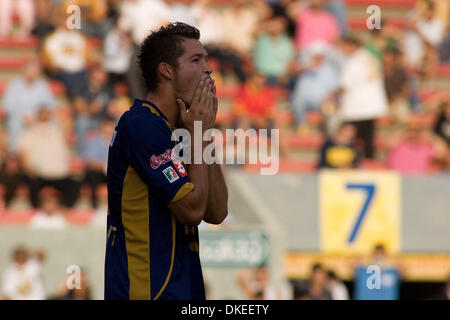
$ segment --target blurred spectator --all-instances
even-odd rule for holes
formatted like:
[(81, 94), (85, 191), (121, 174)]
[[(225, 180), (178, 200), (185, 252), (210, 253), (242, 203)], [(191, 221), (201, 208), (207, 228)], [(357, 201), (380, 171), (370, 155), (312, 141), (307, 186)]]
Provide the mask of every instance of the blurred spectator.
[(319, 168), (357, 168), (360, 158), (360, 153), (355, 144), (356, 132), (355, 128), (351, 123), (343, 123), (335, 135), (329, 138), (320, 149)]
[(348, 32), (347, 17), (347, 9), (345, 3), (341, 0), (326, 0), (326, 4), (325, 9), (331, 13), (336, 19), (338, 23), (341, 37), (342, 36), (346, 36)]
[(83, 155), (86, 164), (85, 181), (91, 186), (92, 192), (92, 206), (97, 209), (97, 186), (102, 183), (106, 183), (106, 169), (108, 157), (108, 148), (114, 132), (115, 126), (114, 119), (106, 118), (102, 121), (100, 129), (87, 139), (85, 149)]
[(113, 85), (120, 81), (125, 81), (126, 79), (125, 75), (130, 66), (130, 62), (133, 52), (133, 45), (130, 33), (118, 22), (107, 34), (104, 41), (103, 52), (103, 67), (108, 73), (109, 82)]
[(260, 129), (270, 129), (274, 127), (275, 114), (276, 108), (275, 101), (272, 90), (265, 85), (266, 81), (266, 77), (262, 74), (254, 71), (250, 76), (246, 84), (243, 85), (234, 102), (233, 111), (236, 121), (236, 126), (245, 130), (249, 128)]
[(396, 170), (404, 174), (424, 174), (429, 171), (433, 161), (445, 161), (447, 149), (445, 142), (432, 134), (432, 133), (421, 128), (412, 122), (404, 131), (400, 131), (395, 135), (390, 137), (389, 142), (390, 152), (388, 158), (388, 165), (390, 169)]
[(126, 30), (131, 32), (135, 44), (139, 46), (145, 37), (151, 30), (156, 29), (170, 20), (170, 7), (162, 0), (154, 0), (150, 1), (144, 0), (129, 0), (127, 1), (123, 1), (120, 7), (120, 19), (119, 24)]
[(42, 274), (42, 263), (45, 259), (45, 255), (43, 251), (39, 250), (32, 251), (22, 246), (18, 246), (13, 251), (11, 263), (3, 273), (2, 278), (2, 292), (5, 299), (16, 300), (45, 300), (45, 289)]
[(381, 20), (380, 29), (374, 29), (369, 31), (369, 36), (367, 41), (365, 45), (366, 49), (374, 55), (381, 64), (382, 62), (382, 55), (385, 50), (393, 50), (398, 49), (401, 40), (403, 36), (403, 32), (398, 28), (382, 21)]
[[(25, 38), (25, 37), (29, 36), (34, 23), (35, 11), (34, 0), (2, 0), (0, 3), (0, 36), (6, 36), (13, 35), (13, 30), (16, 36)], [(13, 25), (14, 21), (13, 20), (13, 15), (18, 15), (20, 23), (18, 29), (14, 31)]]
[(287, 28), (287, 33), (291, 39), (295, 39), (296, 25), (296, 21), (299, 10), (300, 5), (299, 4), (303, 1), (295, 0), (281, 0), (277, 1), (273, 1), (268, 3), (271, 9), (272, 17), (281, 17), (285, 19), (287, 25), (286, 30)]
[(384, 51), (383, 55), (383, 63), (384, 83), (389, 104), (389, 109), (391, 117), (401, 124), (406, 123), (409, 118), (410, 114), (409, 95), (410, 97), (410, 87), (407, 74), (402, 66), (401, 53), (398, 49), (392, 49)]
[(341, 41), (340, 46), (341, 50), (347, 58), (342, 67), (341, 74), (341, 87), (340, 116), (343, 121), (349, 121), (353, 123), (357, 130), (357, 138), (362, 140), (364, 148), (364, 156), (368, 158), (373, 158), (375, 153), (374, 147), (375, 119), (386, 115), (388, 108), (381, 67), (376, 59), (364, 48), (360, 44), (358, 40), (352, 37), (347, 37)]
[(295, 53), (292, 41), (286, 33), (286, 20), (282, 17), (273, 17), (266, 22), (266, 30), (261, 34), (257, 38), (254, 50), (254, 63), (256, 70), (257, 70), (267, 76), (267, 80), (268, 85), (275, 85), (286, 86), (289, 80), (288, 76), (288, 67), (294, 58), (295, 57)]
[(448, 99), (441, 104), (441, 109), (437, 117), (437, 121), (434, 128), (434, 132), (446, 142), (448, 147), (450, 148), (450, 96)]
[(327, 290), (331, 293), (331, 300), (349, 300), (349, 296), (347, 288), (343, 282), (338, 279), (336, 275), (333, 271), (329, 271), (328, 274)]
[(87, 272), (83, 269), (81, 269), (79, 281), (79, 288), (76, 287), (76, 283), (70, 283), (74, 288), (69, 290), (68, 285), (69, 277), (74, 277), (71, 275), (64, 279), (60, 284), (58, 289), (57, 294), (53, 299), (58, 300), (91, 300), (92, 298), (91, 288), (87, 274)]
[(291, 103), (294, 111), (297, 125), (304, 125), (304, 118), (307, 112), (311, 110), (315, 110), (319, 111), (325, 101), (339, 86), (339, 76), (336, 69), (327, 59), (327, 53), (329, 46), (323, 42), (316, 42), (311, 45), (307, 51), (311, 59), (310, 63), (306, 65), (297, 67), (301, 75), (297, 79), (291, 99)]
[(40, 190), (45, 186), (49, 185), (63, 192), (63, 204), (68, 207), (71, 207), (78, 195), (78, 191), (79, 187), (77, 182), (70, 178), (70, 151), (63, 132), (57, 123), (51, 121), (52, 117), (52, 112), (44, 106), (39, 110), (36, 122), (25, 130), (19, 141), (18, 150), (21, 164), (30, 180), (31, 199), (33, 206), (37, 207), (38, 203), (37, 197)]
[(449, 276), (442, 290), (434, 297), (432, 298), (435, 300), (450, 300), (450, 276)]
[(323, 41), (330, 45), (334, 44), (335, 40), (339, 37), (339, 27), (335, 17), (324, 9), (325, 0), (309, 0), (310, 7), (302, 11), (298, 17), (297, 23), (296, 44), (296, 48), (300, 50), (306, 49), (313, 43), (317, 41)]
[(416, 3), (415, 9), (419, 12), (423, 12), (427, 10), (430, 2), (434, 4), (436, 9), (435, 12), (435, 18), (439, 19), (445, 28), (449, 26), (449, 22), (450, 2), (447, 0), (417, 0)]
[(62, 229), (66, 228), (68, 224), (65, 218), (63, 213), (61, 213), (60, 198), (59, 194), (56, 190), (48, 189), (43, 189), (40, 193), (40, 206), (37, 213), (33, 217), (30, 221), (29, 225), (33, 228), (46, 229)]
[(106, 73), (100, 66), (91, 70), (89, 74), (89, 79), (86, 90), (74, 102), (76, 112), (75, 119), (75, 126), (77, 142), (76, 148), (79, 155), (81, 154), (85, 148), (86, 140), (86, 134), (100, 125), (101, 121), (106, 115), (108, 105), (114, 95), (113, 89), (108, 82), (108, 78)]
[(328, 292), (327, 285), (327, 273), (324, 269), (321, 264), (315, 264), (312, 269), (311, 276), (309, 280), (307, 290), (303, 299), (314, 300), (331, 300), (331, 294), (329, 290)]
[(36, 21), (34, 26), (32, 30), (32, 34), (37, 37), (41, 40), (45, 38), (47, 35), (53, 31), (55, 27), (53, 19), (56, 10), (55, 6), (51, 0), (35, 0), (36, 16)]
[(4, 196), (5, 206), (8, 207), (16, 194), (17, 189), (26, 181), (20, 166), (18, 159), (14, 157), (7, 157), (4, 163), (1, 167), (0, 174), (0, 184), (5, 187)]
[(25, 127), (33, 122), (40, 106), (45, 105), (52, 109), (56, 106), (56, 102), (48, 84), (41, 76), (41, 69), (38, 59), (33, 59), (24, 67), (23, 75), (11, 81), (5, 92), (3, 103), (7, 117), (6, 124), (9, 134), (9, 143), (10, 151), (14, 153), (17, 151), (17, 145), (18, 139)]
[(280, 299), (280, 295), (276, 291), (275, 289), (270, 286), (269, 280), (269, 276), (268, 271), (266, 266), (261, 266), (251, 270), (246, 270), (238, 273), (236, 277), (238, 285), (240, 286), (244, 293), (245, 299), (252, 300), (273, 300)]
[(77, 30), (68, 29), (66, 25), (66, 14), (60, 8), (55, 18), (57, 22), (55, 31), (49, 34), (44, 40), (42, 51), (44, 64), (47, 71), (51, 77), (64, 83), (68, 92), (70, 98), (81, 95), (85, 88), (87, 80), (87, 70), (89, 59), (89, 50), (87, 40), (83, 34)]
[(361, 264), (355, 269), (354, 290), (354, 299), (359, 300), (399, 300), (401, 276), (403, 272), (402, 267), (392, 263), (388, 257), (385, 247), (381, 244), (377, 244), (373, 250), (372, 259), (366, 264)]
[(247, 79), (244, 71), (242, 58), (240, 57), (227, 46), (225, 35), (225, 27), (223, 23), (222, 15), (214, 8), (210, 0), (201, 0), (192, 5), (192, 13), (196, 22), (195, 25), (199, 30), (201, 34), (200, 40), (207, 51), (210, 59), (217, 59), (219, 63), (218, 70), (223, 78), (228, 67), (231, 67), (239, 82), (243, 82)]
[(428, 2), (424, 11), (418, 14), (413, 14), (408, 21), (408, 29), (405, 33), (404, 47), (403, 48), (408, 65), (419, 70), (424, 78), (428, 80), (433, 77), (438, 61), (437, 48), (443, 40), (445, 30), (443, 24), (439, 19), (435, 18), (435, 6), (433, 2)]
[(191, 4), (189, 4), (183, 3), (178, 0), (165, 0), (166, 4), (169, 4), (170, 16), (169, 20), (172, 22), (182, 22), (186, 23), (190, 25), (195, 25), (195, 17), (193, 13)]
[(107, 19), (108, 8), (107, 4), (107, 0), (63, 0), (62, 6), (65, 12), (69, 5), (76, 5), (80, 7), (80, 12), (82, 19), (81, 27), (80, 31), (88, 36), (100, 38), (104, 38), (107, 32), (111, 27), (112, 21), (109, 19)]
[(224, 9), (222, 15), (222, 28), (227, 31), (224, 34), (224, 41), (228, 49), (229, 49), (240, 57), (245, 61), (251, 61), (251, 51), (254, 46), (254, 36), (258, 26), (258, 24), (261, 19), (261, 13), (258, 9), (257, 2), (246, 0), (232, 0), (229, 6)]

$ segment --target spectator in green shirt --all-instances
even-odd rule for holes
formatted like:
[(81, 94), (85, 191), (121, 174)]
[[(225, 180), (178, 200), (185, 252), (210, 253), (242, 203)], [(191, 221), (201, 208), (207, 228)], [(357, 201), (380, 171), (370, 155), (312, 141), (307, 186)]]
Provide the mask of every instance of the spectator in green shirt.
[(254, 50), (254, 61), (256, 69), (267, 77), (267, 85), (277, 85), (286, 86), (289, 80), (289, 65), (295, 56), (295, 52), (292, 39), (288, 36), (286, 31), (287, 23), (284, 17), (277, 16), (268, 19), (257, 38)]

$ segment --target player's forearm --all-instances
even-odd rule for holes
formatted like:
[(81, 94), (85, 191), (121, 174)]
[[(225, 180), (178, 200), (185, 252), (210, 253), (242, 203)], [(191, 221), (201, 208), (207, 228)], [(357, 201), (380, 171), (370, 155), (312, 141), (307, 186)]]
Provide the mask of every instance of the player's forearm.
[(215, 224), (220, 224), (226, 217), (228, 213), (227, 200), (228, 202), (228, 191), (221, 168), (218, 164), (213, 164), (208, 166), (208, 194), (207, 205), (204, 217), (204, 221), (208, 223)]
[[(190, 164), (187, 169), (189, 178), (194, 186), (194, 189), (189, 196), (191, 197), (190, 202), (195, 209), (203, 216), (201, 218), (202, 220), (207, 206), (208, 192), (208, 165), (204, 161), (202, 156), (201, 159), (201, 163), (195, 163), (194, 158), (194, 150), (192, 150), (192, 160)], [(202, 154), (205, 147), (206, 147), (206, 143), (203, 143), (202, 148)]]

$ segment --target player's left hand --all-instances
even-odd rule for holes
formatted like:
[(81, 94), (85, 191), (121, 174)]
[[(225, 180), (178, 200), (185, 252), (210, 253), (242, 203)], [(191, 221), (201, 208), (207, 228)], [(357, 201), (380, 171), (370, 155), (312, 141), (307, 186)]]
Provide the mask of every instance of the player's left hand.
[(214, 116), (214, 120), (216, 120), (217, 113), (218, 107), (218, 101), (216, 88), (215, 81), (214, 79), (211, 79), (211, 88), (213, 95), (213, 104)]

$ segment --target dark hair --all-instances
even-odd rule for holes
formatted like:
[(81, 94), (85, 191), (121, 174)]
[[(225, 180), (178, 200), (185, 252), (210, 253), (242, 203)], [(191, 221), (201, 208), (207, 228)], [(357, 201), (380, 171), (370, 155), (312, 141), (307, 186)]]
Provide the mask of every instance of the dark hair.
[(327, 272), (328, 277), (331, 279), (337, 279), (337, 277), (334, 271), (330, 270)]
[(183, 46), (182, 47), (183, 38), (200, 40), (200, 33), (197, 28), (181, 22), (175, 22), (161, 27), (158, 31), (153, 31), (150, 35), (146, 37), (141, 46), (140, 53), (138, 57), (138, 63), (148, 91), (155, 91), (159, 82), (158, 67), (161, 62), (166, 62), (178, 70), (178, 58), (184, 54), (185, 50)]
[(312, 268), (312, 271), (315, 272), (318, 270), (323, 270), (323, 268), (321, 264), (319, 263), (315, 263)]
[(361, 42), (356, 36), (352, 35), (347, 35), (342, 37), (342, 42), (351, 44), (355, 46), (361, 46)]

